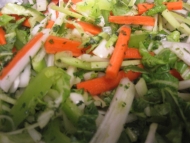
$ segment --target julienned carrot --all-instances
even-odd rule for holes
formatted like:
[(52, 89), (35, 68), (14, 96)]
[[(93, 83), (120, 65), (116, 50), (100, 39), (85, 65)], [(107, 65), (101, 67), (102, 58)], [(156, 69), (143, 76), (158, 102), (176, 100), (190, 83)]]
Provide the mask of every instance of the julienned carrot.
[(130, 24), (141, 25), (154, 26), (155, 20), (155, 18), (150, 16), (109, 16), (109, 22), (115, 23), (118, 24)]
[(142, 57), (140, 54), (139, 49), (135, 48), (127, 48), (124, 55), (124, 59), (141, 59)]
[(104, 76), (102, 77), (96, 78), (89, 80), (81, 82), (77, 84), (77, 89), (84, 89), (84, 90), (89, 92), (92, 95), (97, 95), (104, 92), (111, 90), (118, 86), (119, 83), (123, 75), (122, 73), (119, 73), (116, 78), (112, 79), (108, 79)]
[(22, 25), (27, 27), (31, 27), (29, 20), (29, 18), (26, 18), (24, 22), (23, 21)]
[(140, 76), (140, 73), (136, 72), (128, 71), (126, 74), (124, 71), (120, 71), (116, 77), (117, 78), (111, 79), (107, 79), (105, 76), (89, 80), (81, 82), (76, 85), (77, 87), (77, 89), (83, 89), (88, 92), (92, 95), (97, 95), (107, 91), (111, 90), (115, 88), (119, 85), (120, 80), (124, 77), (126, 77), (130, 79), (132, 81), (136, 79)]
[[(175, 2), (166, 2), (162, 4), (166, 5), (167, 9), (170, 10), (179, 10), (183, 8), (183, 1), (179, 1)], [(148, 10), (154, 7), (154, 4), (152, 3), (139, 3), (138, 5), (137, 3), (138, 10), (138, 14), (140, 14), (140, 15), (147, 11)]]
[(13, 67), (14, 67), (21, 58), (31, 49), (34, 45), (44, 34), (41, 32), (39, 33), (31, 40), (19, 51), (9, 63), (6, 67), (4, 67), (0, 75), (0, 79), (3, 79), (9, 72), (12, 68)]
[[(76, 23), (78, 23), (83, 29), (83, 30), (92, 34), (95, 35), (100, 34), (98, 33), (102, 32), (102, 29), (99, 27), (90, 23), (85, 22), (81, 21), (77, 21)], [(67, 22), (66, 27), (71, 29), (75, 28), (75, 26), (71, 24), (68, 24)]]
[(5, 35), (6, 34), (3, 28), (1, 26), (0, 29), (0, 45), (5, 45), (6, 44), (6, 40)]
[(122, 27), (121, 28), (119, 34), (118, 39), (116, 43), (115, 48), (109, 62), (109, 64), (106, 70), (106, 77), (109, 78), (115, 78), (117, 75), (122, 63), (124, 56), (124, 54), (126, 50), (129, 39), (130, 38), (131, 30), (129, 27), (124, 26)]
[(168, 10), (179, 10), (183, 9), (183, 1), (179, 1), (175, 2), (168, 2), (164, 3), (166, 6)]
[(82, 44), (81, 43), (77, 41), (71, 40), (68, 39), (55, 36), (49, 36), (45, 42), (44, 46), (47, 53), (55, 54), (55, 53), (63, 51), (71, 51), (73, 54), (73, 56), (80, 56), (82, 53), (82, 48), (80, 48), (78, 47)]
[(52, 28), (54, 24), (54, 21), (53, 20), (49, 20), (47, 23), (46, 28)]
[(142, 14), (155, 6), (154, 5), (153, 3), (139, 3), (138, 5), (137, 3), (138, 10), (138, 14)]

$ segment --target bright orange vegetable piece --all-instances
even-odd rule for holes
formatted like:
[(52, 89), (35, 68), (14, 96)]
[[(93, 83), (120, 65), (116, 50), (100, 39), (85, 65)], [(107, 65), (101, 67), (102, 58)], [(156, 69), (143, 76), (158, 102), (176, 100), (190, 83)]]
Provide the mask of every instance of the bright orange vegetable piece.
[(131, 32), (131, 29), (128, 27), (125, 26), (121, 27), (119, 34), (118, 39), (116, 43), (115, 48), (112, 55), (111, 56), (108, 67), (107, 66), (106, 73), (106, 78), (116, 78), (117, 75), (121, 66), (127, 46), (130, 36)]
[(150, 16), (109, 16), (109, 22), (115, 23), (118, 24), (130, 24), (141, 25), (154, 26), (155, 20), (155, 18)]
[(141, 59), (142, 57), (140, 54), (139, 49), (135, 48), (127, 48), (124, 55), (124, 59)]
[(128, 79), (132, 81), (138, 78), (141, 74), (137, 72), (128, 71), (126, 74), (124, 71), (120, 71), (116, 77), (116, 78), (111, 79), (107, 79), (105, 76), (81, 82), (76, 85), (77, 87), (77, 89), (83, 89), (88, 92), (92, 95), (97, 95), (107, 91), (111, 90), (115, 88), (119, 85), (121, 79), (125, 77), (130, 78)]
[(65, 51), (71, 51), (73, 54), (73, 56), (80, 56), (82, 53), (82, 48), (80, 48), (78, 47), (82, 44), (81, 43), (77, 41), (71, 40), (65, 38), (54, 36), (49, 36), (46, 41), (44, 45), (45, 49), (47, 53), (54, 54), (58, 52)]
[(5, 45), (6, 44), (6, 40), (5, 35), (6, 33), (2, 27), (0, 27), (0, 45)]
[(140, 3), (138, 4), (137, 5), (138, 9), (138, 13), (141, 14), (142, 14), (155, 6), (154, 5), (153, 3)]
[(47, 22), (46, 28), (52, 28), (54, 24), (54, 21), (50, 20)]
[(27, 27), (31, 27), (30, 23), (29, 22), (29, 18), (27, 18), (22, 24), (22, 25)]
[[(81, 21), (77, 21), (77, 22), (83, 29), (83, 30), (92, 34), (95, 35), (100, 34), (98, 33), (102, 32), (102, 29), (99, 27), (90, 23), (85, 22)], [(66, 27), (71, 29), (75, 28), (75, 26), (71, 24), (68, 24), (67, 22)]]

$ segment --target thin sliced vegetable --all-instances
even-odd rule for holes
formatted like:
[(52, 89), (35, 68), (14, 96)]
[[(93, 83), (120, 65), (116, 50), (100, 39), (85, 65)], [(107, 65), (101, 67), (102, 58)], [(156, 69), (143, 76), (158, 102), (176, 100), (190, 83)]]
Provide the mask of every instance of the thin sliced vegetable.
[(49, 20), (47, 23), (46, 28), (52, 28), (54, 24), (54, 21), (53, 20)]
[[(96, 35), (100, 33), (101, 31), (102, 33), (102, 29), (99, 27), (90, 23), (85, 22), (81, 21), (76, 21), (76, 23), (80, 25), (84, 31), (91, 33), (91, 34)], [(71, 29), (75, 28), (75, 26), (71, 24), (67, 23), (66, 26), (67, 28), (71, 28)]]
[(130, 36), (131, 32), (131, 29), (129, 27), (123, 26), (120, 30), (117, 42), (116, 41), (116, 45), (112, 55), (111, 54), (111, 58), (108, 66), (106, 70), (106, 78), (115, 78), (117, 75), (122, 63), (127, 46)]
[(102, 93), (113, 89), (117, 87), (120, 81), (123, 77), (127, 77), (128, 79), (132, 81), (138, 78), (141, 74), (138, 72), (129, 71), (125, 73), (126, 72), (120, 71), (117, 76), (117, 77), (112, 79), (108, 79), (104, 76), (81, 82), (76, 85), (77, 87), (77, 89), (84, 89), (84, 90), (89, 92), (92, 95), (97, 95)]
[(137, 3), (138, 10), (138, 14), (142, 14), (155, 6), (154, 5), (153, 3), (139, 3), (138, 5)]
[(80, 56), (82, 53), (82, 48), (80, 48), (78, 47), (82, 44), (81, 43), (77, 41), (71, 40), (68, 39), (55, 36), (49, 36), (45, 42), (44, 46), (47, 53), (52, 54), (54, 54), (58, 52), (65, 51), (70, 51), (72, 52), (74, 56)]
[(139, 51), (139, 49), (135, 48), (127, 48), (125, 52), (124, 58), (127, 59), (141, 59), (142, 57)]
[(115, 23), (118, 24), (128, 24), (143, 25), (154, 26), (155, 22), (155, 18), (154, 17), (146, 16), (109, 16), (109, 22)]

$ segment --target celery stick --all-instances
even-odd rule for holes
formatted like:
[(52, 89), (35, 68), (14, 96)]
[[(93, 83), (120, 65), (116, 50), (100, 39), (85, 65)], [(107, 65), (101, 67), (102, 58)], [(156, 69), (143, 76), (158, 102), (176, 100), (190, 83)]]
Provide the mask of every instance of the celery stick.
[(161, 31), (163, 30), (163, 23), (162, 16), (160, 14), (158, 17), (158, 23), (159, 21), (158, 26), (158, 30)]
[(187, 10), (190, 11), (190, 5), (187, 3), (183, 3), (183, 7)]
[(106, 44), (106, 48), (113, 46), (114, 44), (117, 40), (118, 36), (115, 34), (113, 34), (109, 39), (107, 43)]
[(180, 25), (180, 24), (176, 19), (167, 8), (166, 11), (165, 9), (162, 13), (162, 15), (168, 22), (169, 23), (170, 23), (172, 27), (177, 29)]
[(190, 34), (190, 30), (189, 26), (184, 23), (181, 23), (179, 27), (178, 26), (178, 30), (184, 34), (188, 34), (189, 35)]
[[(93, 69), (97, 69), (106, 68), (108, 66), (109, 62), (105, 62), (107, 61), (103, 62), (91, 62), (91, 68)], [(122, 67), (132, 65), (139, 65), (141, 63), (140, 60), (125, 60), (127, 61), (123, 61), (121, 65)]]
[(58, 59), (57, 60), (66, 64), (72, 66), (79, 68), (86, 69), (87, 70), (91, 70), (91, 67), (90, 62), (83, 61), (79, 59), (71, 57), (60, 57), (62, 58)]
[(58, 7), (58, 6), (53, 5), (50, 7), (54, 10), (58, 10), (56, 11), (62, 12), (66, 14), (75, 18), (82, 19), (83, 17), (83, 16), (75, 12), (73, 12), (68, 9), (62, 7)]
[(190, 25), (190, 19), (188, 19), (176, 13), (171, 11), (171, 13), (179, 22), (183, 22), (189, 25)]

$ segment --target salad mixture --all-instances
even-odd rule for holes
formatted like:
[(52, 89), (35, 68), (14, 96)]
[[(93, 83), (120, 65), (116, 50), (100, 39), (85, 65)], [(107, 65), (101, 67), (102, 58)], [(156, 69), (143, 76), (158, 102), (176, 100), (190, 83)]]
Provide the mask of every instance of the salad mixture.
[(1, 3), (0, 22), (0, 143), (6, 143), (188, 143), (190, 139), (190, 1), (171, 0), (51, 0), (22, 0), (17, 1)]

